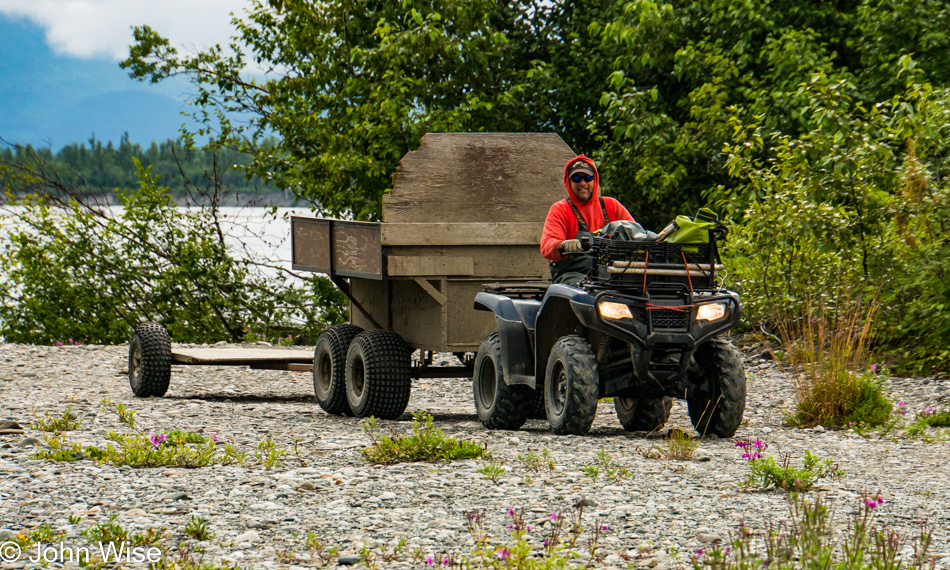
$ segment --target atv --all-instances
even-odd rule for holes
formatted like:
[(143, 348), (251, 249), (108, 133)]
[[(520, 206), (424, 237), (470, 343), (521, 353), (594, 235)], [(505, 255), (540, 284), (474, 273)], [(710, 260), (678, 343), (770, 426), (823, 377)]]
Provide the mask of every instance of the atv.
[(669, 418), (673, 398), (686, 399), (690, 421), (701, 436), (732, 437), (742, 421), (746, 397), (746, 378), (738, 350), (721, 334), (735, 327), (741, 315), (740, 295), (722, 288), (716, 275), (723, 270), (718, 250), (727, 230), (716, 223), (705, 242), (681, 243), (651, 239), (614, 239), (596, 236), (584, 244), (594, 266), (579, 286), (541, 282), (487, 285), (476, 295), (474, 308), (494, 312), (498, 329), (483, 341), (474, 360), (473, 393), (480, 422), (489, 429), (518, 430), (529, 417), (546, 418), (555, 434), (584, 435), (591, 429), (599, 399), (612, 396), (618, 419), (625, 430), (651, 432), (661, 429)]

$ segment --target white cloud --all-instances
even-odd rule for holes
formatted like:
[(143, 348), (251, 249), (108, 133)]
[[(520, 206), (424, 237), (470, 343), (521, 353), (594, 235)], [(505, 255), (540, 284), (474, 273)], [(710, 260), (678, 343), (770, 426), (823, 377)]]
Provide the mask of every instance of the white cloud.
[(249, 0), (3, 0), (0, 4), (0, 13), (27, 18), (45, 28), (47, 43), (58, 53), (78, 57), (106, 56), (118, 61), (128, 56), (128, 47), (132, 42), (131, 27), (147, 24), (169, 40), (177, 48), (206, 48), (216, 43), (226, 45), (234, 31), (230, 23), (232, 13), (241, 18), (244, 14), (244, 9), (250, 5)]

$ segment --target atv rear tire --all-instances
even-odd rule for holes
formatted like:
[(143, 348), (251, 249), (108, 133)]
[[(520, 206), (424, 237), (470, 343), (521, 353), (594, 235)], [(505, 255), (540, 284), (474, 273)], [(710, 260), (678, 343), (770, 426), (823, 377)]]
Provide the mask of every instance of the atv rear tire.
[(746, 378), (739, 352), (729, 341), (719, 338), (713, 338), (698, 347), (694, 357), (703, 380), (707, 380), (711, 390), (710, 396), (695, 398), (687, 400), (688, 410), (691, 421), (700, 436), (715, 435), (721, 438), (733, 436), (742, 422), (746, 400)]
[(546, 415), (555, 434), (562, 435), (570, 434), (583, 435), (589, 431), (595, 416), (598, 400), (598, 367), (595, 355), (589, 343), (584, 338), (572, 335), (560, 338), (553, 346), (547, 364), (544, 388)]
[(347, 399), (345, 381), (346, 360), (350, 342), (364, 330), (357, 326), (346, 323), (331, 327), (323, 332), (318, 339), (314, 350), (313, 373), (313, 383), (315, 396), (321, 408), (329, 414), (338, 415), (352, 415)]
[(171, 370), (171, 351), (169, 334), (161, 324), (149, 322), (139, 325), (135, 330), (131, 338), (129, 348), (129, 382), (134, 395), (140, 397), (163, 397), (169, 387)]
[(394, 332), (382, 328), (363, 332), (354, 337), (347, 351), (345, 374), (346, 395), (350, 410), (359, 418), (372, 416), (382, 419), (397, 419), (405, 410), (409, 401), (411, 388), (410, 367), (411, 351), (402, 338)]
[(539, 419), (544, 420), (548, 416), (546, 416), (543, 387), (540, 389), (533, 391), (528, 407), (528, 412), (527, 419)]
[(525, 423), (530, 406), (533, 392), (528, 386), (505, 384), (502, 365), (501, 344), (498, 332), (488, 335), (481, 345), (475, 357), (473, 376), (473, 388), (475, 408), (480, 422), (488, 429), (517, 430)]
[(672, 398), (667, 397), (659, 398), (642, 398), (638, 399), (632, 398), (614, 397), (614, 403), (617, 416), (624, 429), (628, 431), (636, 431), (653, 432), (662, 428), (669, 418), (673, 402)]

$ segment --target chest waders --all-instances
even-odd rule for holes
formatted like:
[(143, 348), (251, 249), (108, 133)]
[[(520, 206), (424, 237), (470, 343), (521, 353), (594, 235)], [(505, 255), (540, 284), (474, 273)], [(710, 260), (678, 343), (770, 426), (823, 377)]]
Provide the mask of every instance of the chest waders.
[[(572, 255), (561, 261), (550, 262), (550, 269), (553, 283), (563, 283), (576, 284), (590, 272), (593, 266), (593, 258), (589, 255)], [(593, 238), (593, 235), (576, 206), (567, 198), (568, 203), (576, 217), (579, 225), (579, 229), (576, 235), (567, 239)], [(599, 200), (605, 224), (609, 223), (603, 196)]]

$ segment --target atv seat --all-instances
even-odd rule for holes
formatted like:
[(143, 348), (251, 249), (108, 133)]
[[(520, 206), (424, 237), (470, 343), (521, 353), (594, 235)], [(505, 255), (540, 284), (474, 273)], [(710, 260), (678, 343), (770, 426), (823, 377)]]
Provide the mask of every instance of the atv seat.
[(541, 300), (544, 296), (551, 283), (550, 281), (529, 281), (531, 282), (511, 283), (488, 283), (483, 286), (483, 291), (490, 293), (502, 295), (513, 298)]

